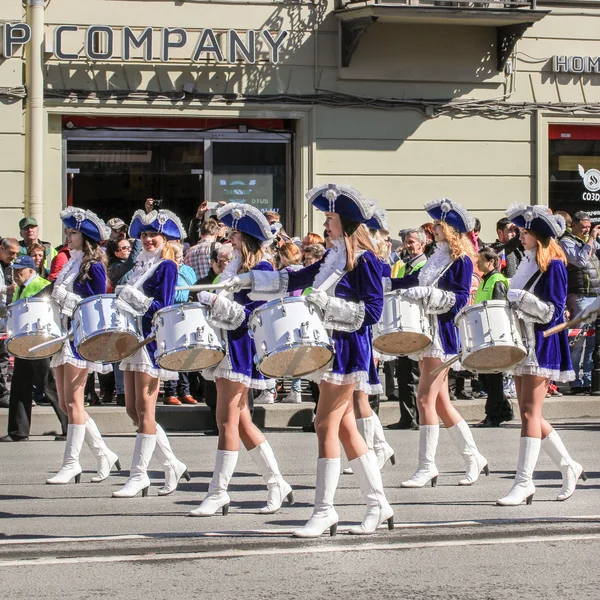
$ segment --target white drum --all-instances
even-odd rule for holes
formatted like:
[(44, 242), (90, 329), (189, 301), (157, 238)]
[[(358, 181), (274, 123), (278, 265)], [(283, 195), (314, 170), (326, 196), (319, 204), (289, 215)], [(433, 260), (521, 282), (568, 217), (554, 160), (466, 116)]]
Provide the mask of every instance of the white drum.
[(87, 361), (103, 363), (111, 363), (120, 361), (133, 354), (141, 340), (139, 332), (141, 328), (135, 315), (125, 311), (119, 311), (115, 303), (117, 296), (113, 294), (105, 294), (90, 297), (83, 300), (78, 304), (73, 314), (72, 324), (75, 346), (80, 356)]
[(476, 305), (463, 308), (456, 317), (455, 321), (459, 329), (461, 345), (461, 361), (464, 367), (470, 371), (481, 373), (500, 373), (511, 369), (524, 359), (527, 355), (521, 323), (516, 314), (507, 301), (499, 300), (490, 300)]
[(430, 322), (424, 308), (422, 300), (409, 299), (402, 296), (400, 290), (384, 294), (384, 305), (381, 319), (374, 331), (373, 345), (375, 349), (384, 354), (402, 356), (420, 353), (429, 347), (432, 343), (432, 331)]
[[(23, 359), (33, 359), (48, 358), (61, 350), (64, 339), (64, 335), (61, 322), (59, 307), (51, 298), (26, 298), (17, 301), (8, 307), (7, 316), (7, 349), (13, 355)], [(53, 338), (59, 341), (31, 354), (28, 349), (46, 342), (50, 342)]]
[(334, 353), (334, 346), (323, 324), (321, 314), (318, 308), (301, 297), (288, 297), (269, 302), (255, 310), (251, 315), (248, 322), (250, 335), (254, 338), (257, 353), (255, 359), (258, 368), (267, 378), (300, 377), (323, 368), (332, 360)]
[(156, 312), (153, 321), (157, 344), (156, 359), (161, 368), (172, 371), (183, 372), (197, 371), (215, 366), (222, 360), (225, 354), (225, 346), (223, 342), (221, 330), (212, 327), (208, 322), (209, 308), (201, 303), (186, 303), (166, 307)]

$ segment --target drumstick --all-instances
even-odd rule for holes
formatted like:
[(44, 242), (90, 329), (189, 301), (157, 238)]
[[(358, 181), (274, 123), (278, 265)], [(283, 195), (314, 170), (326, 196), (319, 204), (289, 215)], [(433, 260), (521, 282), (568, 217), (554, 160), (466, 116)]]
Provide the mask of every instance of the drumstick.
[(227, 283), (219, 283), (215, 284), (196, 285), (184, 286), (177, 286), (175, 291), (190, 291), (194, 292), (203, 291), (208, 291), (224, 289), (227, 287)]
[(560, 332), (566, 329), (570, 329), (574, 328), (585, 321), (585, 318), (577, 317), (573, 319), (555, 326), (547, 330), (543, 333), (543, 337), (546, 338), (552, 335)]
[(155, 334), (152, 334), (144, 340), (138, 344), (131, 350), (131, 354), (129, 356), (133, 355), (134, 354), (138, 351), (143, 348), (150, 343), (155, 340), (156, 336)]
[(68, 334), (64, 336), (50, 340), (38, 345), (28, 349), (28, 353), (33, 353), (39, 350), (44, 349), (58, 342), (63, 342), (68, 339), (72, 339), (73, 335), (73, 331), (71, 329)]
[(459, 360), (460, 356), (461, 355), (458, 355), (453, 358), (441, 364), (437, 367), (431, 371), (431, 375), (436, 376), (446, 369)]

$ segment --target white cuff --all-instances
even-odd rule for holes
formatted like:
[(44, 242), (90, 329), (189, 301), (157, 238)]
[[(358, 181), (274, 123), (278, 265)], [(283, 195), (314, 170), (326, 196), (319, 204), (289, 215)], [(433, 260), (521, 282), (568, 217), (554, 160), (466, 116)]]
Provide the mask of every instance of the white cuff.
[(391, 278), (387, 277), (383, 277), (383, 293), (387, 293), (392, 291), (392, 282)]
[(555, 308), (551, 303), (545, 302), (539, 299), (533, 294), (524, 290), (519, 299), (515, 303), (517, 307), (526, 317), (524, 320), (529, 320), (536, 323), (546, 324), (550, 322), (554, 314)]
[(456, 304), (456, 296), (453, 292), (441, 290), (432, 286), (430, 295), (423, 300), (426, 312), (430, 314), (442, 314), (447, 312)]
[(210, 315), (210, 321), (217, 327), (227, 330), (234, 330), (241, 326), (244, 320), (245, 314), (244, 307), (236, 302), (227, 298), (224, 295), (218, 294), (214, 302)]
[(280, 294), (286, 292), (289, 277), (289, 273), (284, 270), (278, 272), (276, 271), (251, 271), (252, 287), (252, 291), (255, 292), (269, 294)]
[(357, 331), (362, 326), (365, 316), (365, 306), (363, 302), (349, 302), (336, 297), (330, 297), (324, 312), (324, 320), (325, 326), (339, 331), (352, 332)]
[(120, 293), (119, 298), (120, 300), (130, 306), (137, 315), (144, 315), (152, 303), (152, 298), (147, 297), (142, 291), (137, 289), (132, 286), (126, 285)]

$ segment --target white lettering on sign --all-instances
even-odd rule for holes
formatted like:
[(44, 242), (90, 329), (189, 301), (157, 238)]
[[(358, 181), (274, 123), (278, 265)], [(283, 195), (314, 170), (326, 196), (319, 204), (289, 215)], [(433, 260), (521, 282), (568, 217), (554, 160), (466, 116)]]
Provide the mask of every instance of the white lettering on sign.
[[(125, 61), (132, 61), (132, 49), (142, 49), (143, 60), (150, 63), (155, 59), (165, 63), (173, 60), (171, 50), (184, 48), (189, 45), (189, 60), (196, 62), (207, 59), (211, 59), (219, 63), (235, 64), (239, 62), (254, 64), (258, 53), (260, 39), (269, 51), (269, 63), (279, 63), (281, 47), (288, 35), (287, 29), (272, 33), (269, 29), (240, 31), (231, 29), (223, 32), (216, 32), (210, 28), (201, 30), (195, 43), (192, 39), (192, 34), (183, 28), (155, 28), (147, 27), (137, 35), (130, 26), (123, 26), (121, 36), (122, 48), (120, 57), (116, 54), (115, 33), (114, 28), (103, 25), (94, 25), (86, 28), (73, 25), (61, 25), (54, 29), (54, 47), (53, 54), (58, 60), (72, 61), (84, 58), (90, 61), (103, 61), (119, 58)], [(25, 23), (11, 24), (6, 22), (3, 26), (2, 56), (9, 59), (25, 44), (31, 40), (31, 28)], [(74, 42), (72, 36), (82, 36), (80, 48), (84, 51), (72, 52), (65, 52), (65, 39)], [(154, 44), (154, 35), (160, 36), (160, 44)]]
[(552, 60), (552, 71), (555, 73), (570, 73), (574, 74), (591, 73), (600, 73), (600, 57), (572, 56), (554, 56)]

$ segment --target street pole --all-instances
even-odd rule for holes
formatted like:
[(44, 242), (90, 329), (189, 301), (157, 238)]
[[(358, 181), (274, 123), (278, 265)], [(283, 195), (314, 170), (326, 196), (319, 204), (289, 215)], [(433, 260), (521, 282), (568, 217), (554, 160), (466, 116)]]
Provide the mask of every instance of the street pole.
[(591, 395), (600, 396), (600, 318), (598, 318), (595, 323), (595, 344), (592, 357), (593, 359), (593, 366), (591, 380)]
[(45, 6), (45, 0), (27, 0), (27, 21), (31, 28), (31, 40), (26, 49), (26, 77), (27, 97), (26, 104), (27, 142), (26, 146), (27, 150), (26, 170), (27, 176), (27, 190), (25, 206), (25, 215), (36, 219), (41, 231), (43, 226), (43, 165), (44, 143), (44, 73), (43, 66)]

